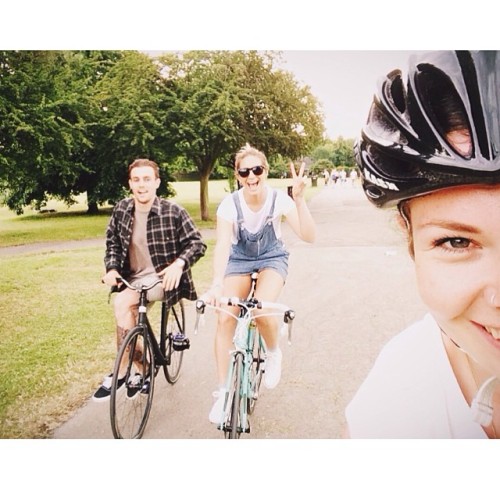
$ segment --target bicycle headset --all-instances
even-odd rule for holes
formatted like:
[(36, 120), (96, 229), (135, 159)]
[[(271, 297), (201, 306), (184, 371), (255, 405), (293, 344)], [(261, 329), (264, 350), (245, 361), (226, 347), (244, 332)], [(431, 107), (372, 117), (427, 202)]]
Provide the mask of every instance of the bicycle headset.
[[(435, 51), (412, 56), (409, 61), (406, 87), (401, 69), (395, 70), (379, 81), (367, 121), (354, 148), (356, 161), (360, 169), (363, 188), (368, 199), (378, 207), (392, 207), (404, 200), (449, 187), (461, 185), (494, 184), (500, 182), (500, 51)], [(453, 130), (453, 114), (460, 116), (461, 127), (469, 132), (472, 148), (466, 153), (462, 153), (447, 140), (447, 133)], [(443, 100), (453, 103), (454, 111), (444, 110)]]

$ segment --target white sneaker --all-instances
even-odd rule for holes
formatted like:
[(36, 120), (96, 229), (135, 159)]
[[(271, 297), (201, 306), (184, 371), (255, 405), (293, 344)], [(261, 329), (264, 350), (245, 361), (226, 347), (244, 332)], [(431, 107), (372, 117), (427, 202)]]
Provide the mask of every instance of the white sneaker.
[(209, 421), (214, 424), (222, 424), (225, 395), (226, 394), (225, 389), (220, 389), (213, 392), (213, 397), (216, 398), (215, 402), (209, 414)]
[(265, 370), (263, 380), (265, 388), (271, 389), (275, 388), (278, 384), (280, 380), (281, 376), (282, 351), (278, 346), (275, 351), (269, 352), (269, 350), (266, 354)]

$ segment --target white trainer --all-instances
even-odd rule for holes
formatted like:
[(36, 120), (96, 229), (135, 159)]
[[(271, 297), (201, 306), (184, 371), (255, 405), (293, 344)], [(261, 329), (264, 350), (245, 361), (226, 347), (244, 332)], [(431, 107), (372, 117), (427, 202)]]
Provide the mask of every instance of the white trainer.
[(282, 352), (278, 346), (274, 351), (266, 353), (265, 370), (264, 377), (263, 381), (266, 388), (271, 389), (275, 388), (278, 384), (280, 380), (281, 376)]
[(212, 396), (216, 399), (209, 414), (209, 421), (214, 424), (222, 424), (225, 395), (225, 389), (219, 389), (218, 391), (214, 391)]

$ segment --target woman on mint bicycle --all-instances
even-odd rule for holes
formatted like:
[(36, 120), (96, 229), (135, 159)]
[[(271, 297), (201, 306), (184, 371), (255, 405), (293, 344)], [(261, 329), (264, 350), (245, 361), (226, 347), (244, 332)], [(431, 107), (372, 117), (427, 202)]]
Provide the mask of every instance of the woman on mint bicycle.
[[(269, 167), (266, 157), (263, 153), (247, 144), (235, 156), (235, 174), (242, 188), (228, 196), (221, 202), (217, 212), (217, 242), (214, 250), (212, 287), (202, 296), (206, 303), (219, 305), (220, 296), (237, 297), (246, 297), (251, 289), (251, 273), (258, 272), (255, 296), (260, 301), (275, 302), (282, 291), (288, 270), (288, 253), (281, 240), (281, 220), (283, 215), (296, 234), (307, 243), (315, 240), (315, 225), (304, 198), (305, 184), (304, 163), (297, 174), (292, 162), (290, 166), (293, 182), (292, 199), (284, 192), (270, 188), (266, 183)], [(220, 421), (224, 402), (224, 387), (229, 361), (229, 353), (232, 348), (232, 340), (236, 322), (234, 318), (226, 314), (219, 314), (215, 343), (215, 351), (219, 389), (213, 394), (216, 399), (208, 419), (217, 425)], [(257, 319), (259, 329), (267, 347), (266, 367), (263, 381), (266, 388), (274, 388), (279, 382), (281, 375), (281, 362), (282, 354), (278, 344), (278, 321), (270, 316)], [(225, 306), (234, 312), (235, 307)]]

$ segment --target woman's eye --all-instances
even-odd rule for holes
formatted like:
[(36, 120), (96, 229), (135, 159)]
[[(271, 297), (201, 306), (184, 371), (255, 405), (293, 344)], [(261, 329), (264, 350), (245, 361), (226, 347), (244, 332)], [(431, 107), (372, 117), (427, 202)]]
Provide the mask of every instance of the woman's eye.
[(453, 248), (459, 249), (468, 248), (470, 245), (470, 240), (469, 240), (465, 238), (453, 238), (448, 241), (449, 245)]
[(471, 240), (467, 238), (459, 237), (448, 237), (440, 239), (435, 242), (435, 246), (436, 246), (451, 250), (459, 250), (468, 249), (471, 245)]

